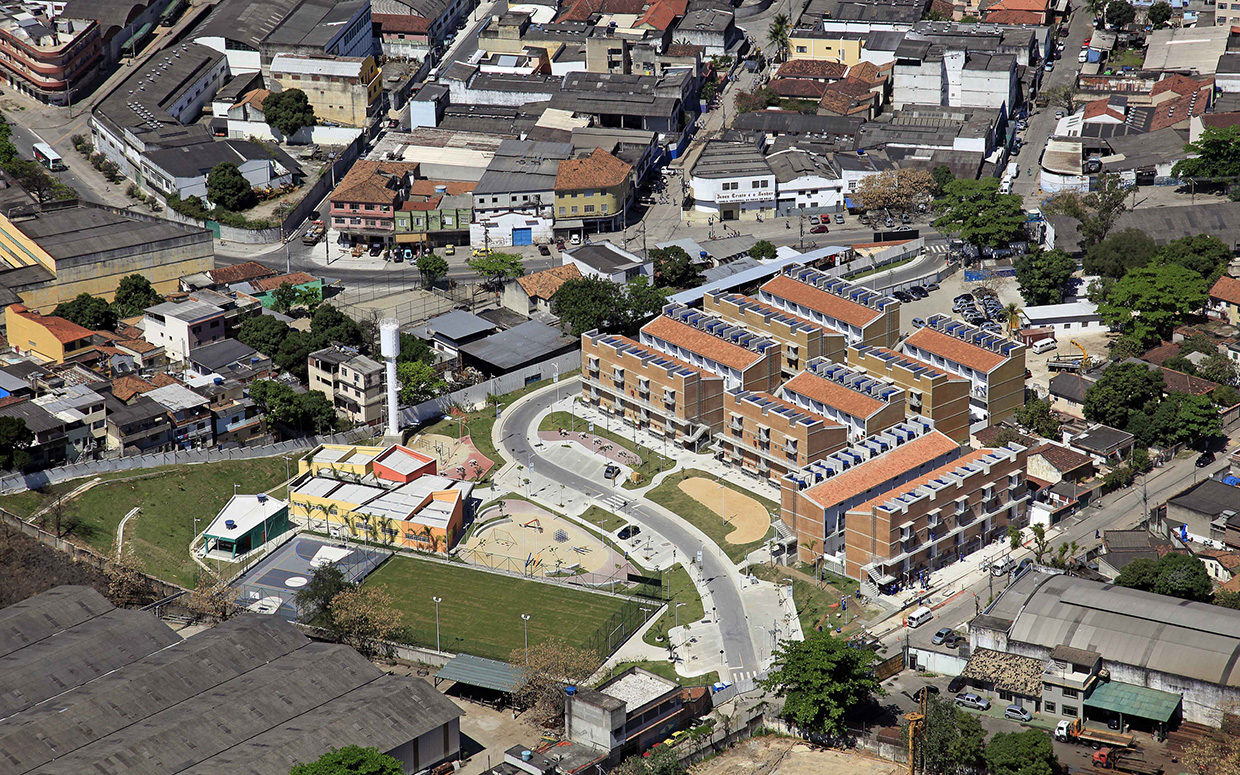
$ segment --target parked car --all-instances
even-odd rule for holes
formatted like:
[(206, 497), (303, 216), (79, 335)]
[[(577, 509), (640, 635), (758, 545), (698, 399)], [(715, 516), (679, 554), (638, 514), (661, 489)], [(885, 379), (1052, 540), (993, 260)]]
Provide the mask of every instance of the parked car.
[(908, 290), (917, 298), (928, 298), (929, 292), (922, 286), (917, 285), (911, 286)]
[(945, 627), (938, 630), (931, 639), (932, 644), (937, 645), (942, 644), (946, 639), (954, 634), (954, 632), (951, 628)]
[(581, 238), (580, 234), (575, 233), (570, 236), (570, 244), (577, 245), (581, 244)]
[(494, 251), (488, 247), (482, 248), (474, 248), (471, 253), (472, 257), (481, 257), (490, 256)]
[(820, 234), (829, 232), (829, 227), (825, 225), (818, 225), (814, 226), (809, 230), (813, 234)]
[(618, 466), (608, 463), (604, 470), (604, 477), (609, 480), (614, 479), (620, 474), (620, 469)]
[(929, 281), (924, 283), (923, 287), (929, 292), (937, 291), (940, 287), (938, 283), (933, 281)]
[(950, 649), (955, 649), (966, 644), (968, 640), (958, 634), (953, 634), (944, 641), (943, 645)]
[(378, 243), (373, 243), (370, 247), (368, 252), (371, 257), (377, 257), (383, 254), (383, 248), (382, 244)]
[(914, 297), (905, 291), (901, 290), (897, 290), (892, 294), (895, 298), (903, 303), (909, 303), (914, 301)]
[(964, 302), (968, 302), (972, 303), (974, 298), (972, 294), (966, 293), (954, 297), (953, 301), (957, 303)]
[(907, 213), (902, 213), (900, 217), (902, 224), (911, 224), (911, 216)]
[(934, 685), (926, 684), (913, 695), (916, 700), (921, 701), (923, 695), (934, 695), (936, 696), (940, 694), (940, 689)]
[(966, 684), (966, 679), (960, 676), (957, 676), (952, 678), (948, 685), (947, 689), (948, 693), (956, 694), (962, 691)]
[(958, 706), (979, 710), (985, 710), (989, 709), (991, 704), (988, 699), (971, 692), (966, 692), (957, 695), (954, 700)]
[(836, 213), (834, 216), (835, 224), (845, 224), (845, 219), (843, 213)]
[(452, 243), (445, 246), (444, 251), (445, 255), (450, 256), (455, 255), (455, 247)]
[(1010, 704), (1005, 708), (1004, 715), (1005, 718), (1022, 722), (1027, 723), (1032, 720), (1032, 715), (1027, 709), (1015, 704)]
[(1210, 451), (1205, 451), (1195, 460), (1195, 467), (1202, 468), (1207, 466), (1214, 462), (1216, 458), (1214, 452)]
[(540, 255), (546, 256), (550, 255), (550, 247), (544, 244), (539, 244), (538, 249)]
[(912, 323), (913, 327), (918, 328), (924, 327), (926, 324), (925, 320), (921, 318), (913, 318)]
[(415, 259), (415, 255), (413, 249), (409, 247), (405, 247), (403, 250), (394, 253), (393, 259), (397, 264), (406, 261), (413, 262)]
[(1054, 69), (1054, 64), (1053, 60), (1048, 59), (1043, 67), (1046, 72), (1052, 72)]
[(626, 525), (617, 533), (617, 537), (622, 540), (626, 540), (630, 538), (635, 537), (640, 534), (641, 530), (639, 526), (633, 525)]
[(1088, 49), (1082, 49), (1078, 55), (1078, 62), (1082, 64), (1088, 62)]

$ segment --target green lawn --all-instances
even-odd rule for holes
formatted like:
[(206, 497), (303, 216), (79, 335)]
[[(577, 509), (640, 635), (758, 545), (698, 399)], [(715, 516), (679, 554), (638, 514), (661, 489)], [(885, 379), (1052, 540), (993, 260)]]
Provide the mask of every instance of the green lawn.
[(606, 533), (610, 533), (624, 526), (627, 522), (623, 518), (596, 505), (592, 505), (581, 515), (581, 519), (596, 527), (601, 525), (601, 529)]
[[(282, 457), (193, 465), (171, 466), (140, 473), (130, 472), (114, 475), (64, 505), (65, 517), (80, 521), (68, 536), (105, 555), (113, 552), (117, 525), (130, 510), (138, 506), (142, 511), (126, 524), (125, 545), (145, 571), (158, 578), (185, 586), (194, 585), (198, 566), (190, 559), (188, 548), (193, 537), (196, 517), (198, 531), (204, 529), (233, 494), (234, 483), (242, 493), (264, 492), (285, 482), (286, 465)], [(51, 487), (48, 493), (24, 493), (0, 498), (0, 507), (25, 516), (88, 480), (78, 480)], [(45, 529), (55, 529), (50, 520), (44, 520)], [(290, 463), (295, 471), (296, 461)]]
[[(675, 461), (636, 443), (631, 439), (601, 427), (596, 422), (593, 435), (606, 439), (638, 455), (642, 462), (635, 470), (641, 475), (641, 479), (637, 484), (626, 480), (622, 484), (623, 488), (630, 489), (647, 485), (651, 478), (661, 472), (671, 469), (675, 465)], [(587, 422), (566, 412), (552, 412), (544, 418), (539, 427), (539, 431), (551, 431), (574, 428), (580, 431), (588, 431)]]
[(600, 683), (600, 685), (613, 677), (632, 667), (639, 667), (663, 677), (675, 681), (684, 687), (703, 686), (710, 686), (719, 681), (718, 672), (714, 671), (698, 676), (690, 677), (682, 677), (677, 674), (673, 665), (665, 661), (637, 661), (618, 663)]
[[(657, 487), (646, 493), (645, 497), (663, 506), (697, 527), (721, 547), (733, 562), (741, 562), (747, 554), (762, 545), (770, 534), (770, 529), (764, 538), (747, 544), (731, 544), (724, 539), (734, 528), (730, 525), (724, 525), (715, 512), (681, 490), (678, 485), (683, 480), (694, 477), (700, 477), (713, 480), (717, 478), (700, 470), (690, 469), (669, 475)], [(761, 502), (772, 516), (778, 515), (779, 505), (772, 500), (755, 494), (747, 490), (725, 482), (729, 488)]]
[[(859, 582), (829, 573), (824, 573), (820, 582), (816, 582), (812, 567), (801, 564), (793, 567), (761, 565), (755, 564), (748, 567), (748, 572), (761, 579), (785, 586), (787, 578), (793, 578), (793, 597), (803, 632), (808, 634), (822, 624), (824, 630), (842, 626), (845, 634), (858, 630), (868, 613), (860, 608), (858, 601), (853, 596), (859, 587)], [(839, 605), (841, 597), (847, 597), (849, 608), (845, 617), (835, 617), (836, 613), (842, 613)], [(847, 626), (841, 625), (846, 617), (849, 621)]]
[[(464, 416), (464, 429), (480, 452), (495, 462), (492, 472), (496, 471), (507, 462), (492, 443), (491, 433), (495, 420), (496, 404), (488, 404), (483, 410), (439, 420), (417, 429), (417, 433), (436, 433), (456, 438), (460, 431), (460, 417)], [(553, 379), (545, 379), (499, 397), (498, 405), (501, 412), (517, 400), (531, 392), (552, 383)], [(576, 370), (561, 375), (561, 381), (566, 380), (580, 372)]]
[(366, 585), (383, 585), (392, 596), (412, 642), (434, 648), (436, 636), (434, 595), (443, 598), (439, 607), (441, 646), (445, 651), (469, 653), (478, 656), (506, 661), (524, 642), (523, 613), (531, 616), (528, 624), (530, 644), (556, 637), (575, 647), (582, 647), (603, 623), (623, 606), (625, 601), (605, 595), (472, 569), (468, 567), (397, 555), (368, 577)]
[(1118, 49), (1109, 55), (1105, 63), (1105, 68), (1121, 68), (1125, 66), (1140, 68), (1144, 62), (1144, 51), (1140, 49)]
[[(647, 630), (643, 640), (650, 645), (666, 646), (668, 633), (678, 622), (683, 625), (702, 619), (704, 615), (704, 607), (700, 596), (687, 571), (683, 565), (679, 564), (668, 575), (671, 596), (667, 608), (658, 621)], [(678, 603), (683, 604), (676, 614), (676, 607)]]
[[(886, 264), (876, 267), (871, 267), (852, 273), (846, 275), (846, 280), (853, 281), (873, 275), (891, 270), (912, 262), (920, 257), (914, 256), (895, 262)], [(864, 259), (857, 259), (856, 263), (862, 263)]]

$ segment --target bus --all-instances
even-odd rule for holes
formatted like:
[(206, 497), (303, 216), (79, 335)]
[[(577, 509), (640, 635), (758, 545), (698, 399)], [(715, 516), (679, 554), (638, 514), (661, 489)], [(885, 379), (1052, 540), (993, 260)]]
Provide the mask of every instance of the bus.
[(66, 169), (62, 158), (50, 145), (41, 142), (33, 144), (33, 151), (35, 160), (51, 171), (57, 171)]

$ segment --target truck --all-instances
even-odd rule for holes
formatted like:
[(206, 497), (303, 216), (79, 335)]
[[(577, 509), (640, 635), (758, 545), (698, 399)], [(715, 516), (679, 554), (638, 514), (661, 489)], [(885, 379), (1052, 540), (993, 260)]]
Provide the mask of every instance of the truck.
[(1111, 769), (1136, 775), (1162, 775), (1163, 771), (1161, 766), (1147, 762), (1138, 750), (1119, 750), (1108, 747), (1104, 747), (1094, 753), (1093, 758), (1093, 766), (1103, 769)]
[(325, 225), (321, 222), (316, 222), (307, 229), (302, 238), (303, 245), (314, 245), (324, 237), (326, 232)]
[(1131, 747), (1133, 743), (1133, 736), (1085, 724), (1081, 719), (1077, 718), (1073, 720), (1061, 720), (1056, 727), (1054, 734), (1055, 739), (1064, 742), (1075, 742), (1085, 744), (1091, 744), (1098, 748), (1105, 746), (1115, 749), (1119, 749)]

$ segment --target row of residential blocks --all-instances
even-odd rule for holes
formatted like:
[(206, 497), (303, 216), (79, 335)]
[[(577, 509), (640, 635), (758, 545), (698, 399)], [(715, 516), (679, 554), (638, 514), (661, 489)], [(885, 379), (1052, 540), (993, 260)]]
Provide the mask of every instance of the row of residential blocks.
[(1005, 420), (1023, 403), (1024, 345), (936, 315), (906, 339), (899, 336), (899, 301), (814, 270), (797, 267), (760, 286), (756, 299), (736, 293), (706, 293), (702, 312), (671, 303), (634, 338), (591, 331), (582, 337), (584, 400), (606, 412), (695, 450), (712, 445), (726, 464), (779, 485), (783, 491), (782, 520), (795, 535), (801, 559), (827, 558), (828, 564), (856, 579), (866, 575), (877, 585), (903, 579), (903, 574), (935, 568), (998, 536), (1024, 514), (1024, 448), (1015, 445), (973, 452), (969, 446), (971, 427)]

